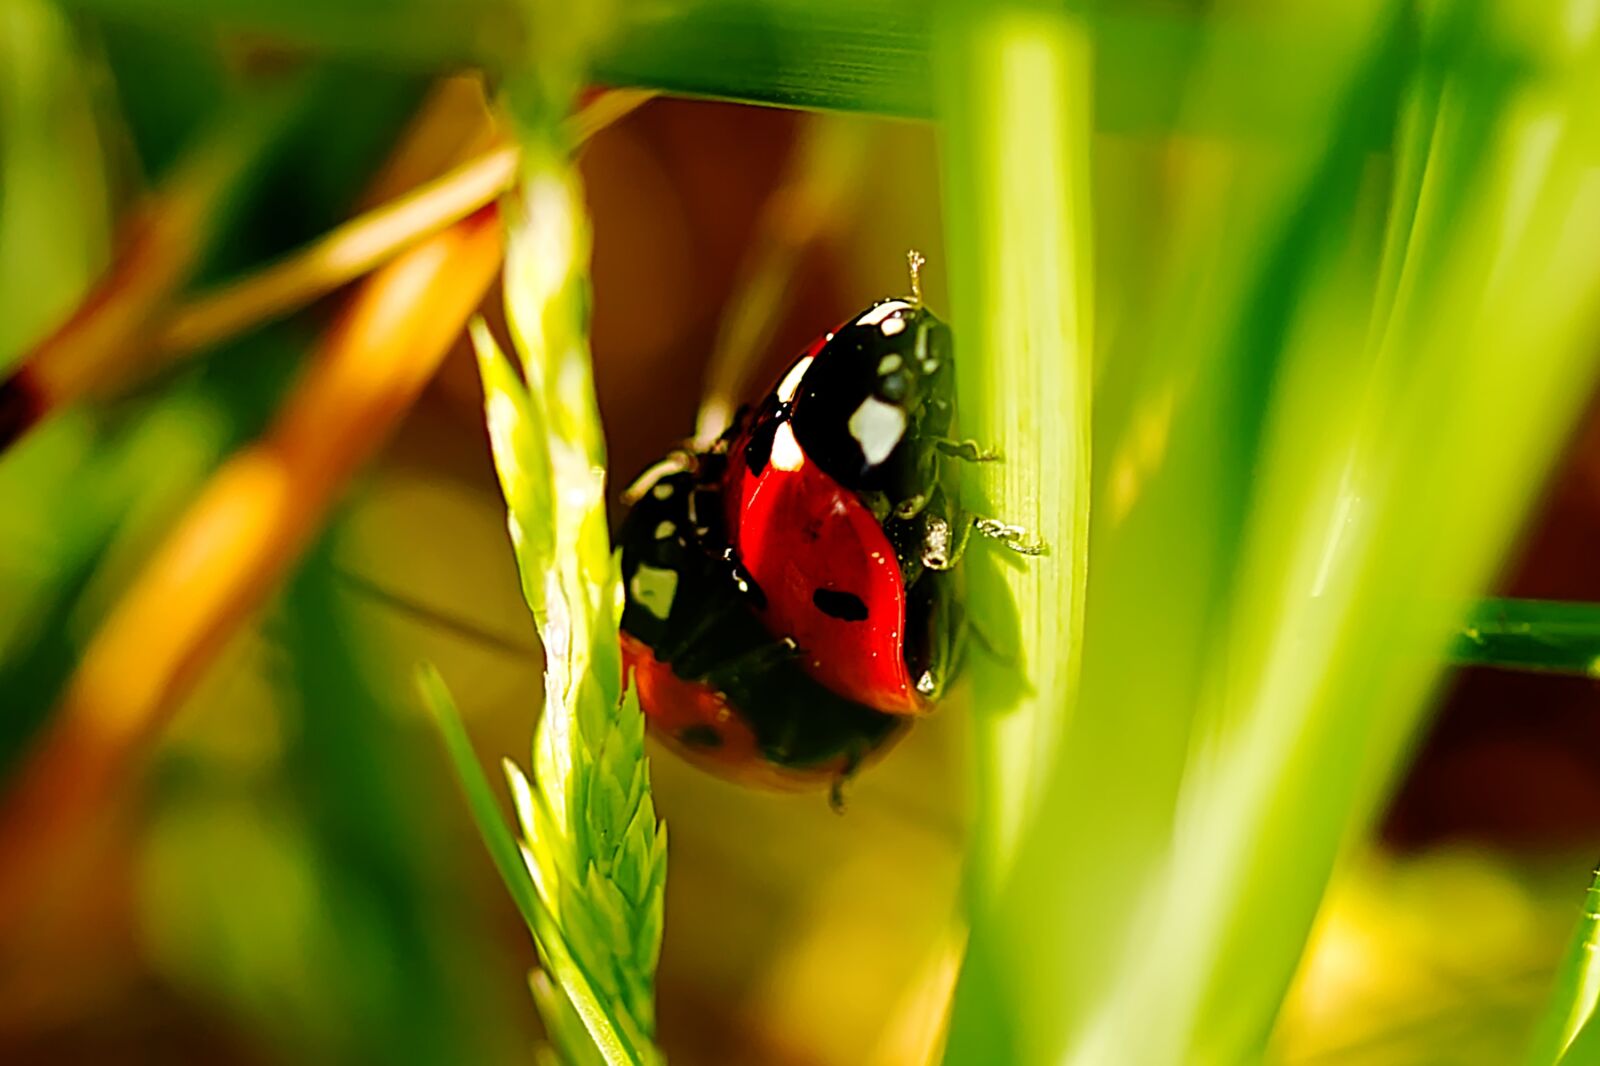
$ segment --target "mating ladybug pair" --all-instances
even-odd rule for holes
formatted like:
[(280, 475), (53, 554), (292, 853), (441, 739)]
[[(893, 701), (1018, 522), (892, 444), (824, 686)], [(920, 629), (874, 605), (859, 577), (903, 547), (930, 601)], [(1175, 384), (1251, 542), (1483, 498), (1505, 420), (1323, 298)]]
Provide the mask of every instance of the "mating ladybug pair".
[(630, 509), (619, 531), (625, 596), (621, 646), (647, 720), (661, 738), (693, 762), (741, 782), (780, 787), (839, 784), (937, 702), (959, 663), (964, 633), (959, 562), (972, 529), (997, 537), (1018, 551), (1034, 551), (1016, 529), (960, 510), (957, 462), (987, 459), (973, 443), (954, 440), (954, 370), (950, 330), (921, 304), (913, 252), (911, 298), (882, 300), (809, 346), (758, 406), (743, 411), (709, 450), (675, 452), (646, 471), (624, 495)]

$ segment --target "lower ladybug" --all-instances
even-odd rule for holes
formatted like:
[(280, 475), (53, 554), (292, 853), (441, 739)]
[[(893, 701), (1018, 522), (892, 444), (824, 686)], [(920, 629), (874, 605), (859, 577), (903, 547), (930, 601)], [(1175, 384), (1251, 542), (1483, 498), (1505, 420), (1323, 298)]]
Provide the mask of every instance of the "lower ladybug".
[(648, 471), (625, 495), (631, 507), (619, 531), (625, 594), (621, 641), (645, 714), (658, 733), (692, 760), (727, 776), (773, 786), (841, 781), (898, 735), (911, 718), (931, 710), (958, 666), (963, 634), (959, 562), (972, 529), (997, 537), (1019, 552), (1038, 552), (1014, 527), (972, 516), (959, 508), (956, 462), (990, 459), (972, 443), (955, 440), (953, 348), (949, 328), (922, 305), (917, 273), (922, 258), (911, 253), (912, 296), (879, 301), (809, 346), (759, 404), (742, 412), (718, 442), (702, 452), (677, 452)]
[(619, 531), (624, 599), (621, 639), (625, 670), (631, 671), (640, 704), (656, 735), (689, 761), (741, 783), (779, 788), (837, 785), (903, 732), (907, 722), (840, 697), (812, 680), (798, 665), (795, 642), (772, 636), (754, 615), (755, 590), (718, 547), (721, 506), (717, 456), (680, 453), (647, 472), (628, 493), (635, 500)]

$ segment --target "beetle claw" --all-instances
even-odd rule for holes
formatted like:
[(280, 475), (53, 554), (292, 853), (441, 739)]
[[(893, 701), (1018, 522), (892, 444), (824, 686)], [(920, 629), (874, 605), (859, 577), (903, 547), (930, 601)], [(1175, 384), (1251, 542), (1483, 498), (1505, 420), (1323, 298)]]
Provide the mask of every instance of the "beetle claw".
[(977, 517), (973, 519), (972, 527), (982, 535), (999, 543), (1008, 549), (1019, 554), (1029, 556), (1042, 556), (1048, 554), (1048, 544), (1032, 535), (1023, 527), (990, 518)]
[(1001, 461), (1002, 455), (996, 450), (984, 449), (974, 440), (955, 440), (947, 438), (936, 438), (933, 442), (935, 448), (946, 456), (974, 463)]
[(894, 506), (893, 513), (896, 518), (906, 519), (914, 517), (928, 505), (928, 496), (923, 493), (918, 493), (901, 501)]

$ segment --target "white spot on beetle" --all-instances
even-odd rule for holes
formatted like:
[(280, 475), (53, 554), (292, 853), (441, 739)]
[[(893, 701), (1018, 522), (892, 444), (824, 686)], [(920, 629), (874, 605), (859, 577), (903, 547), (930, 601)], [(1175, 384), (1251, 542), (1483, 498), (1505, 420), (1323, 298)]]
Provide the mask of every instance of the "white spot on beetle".
[(655, 530), (655, 539), (659, 540), (663, 540), (672, 536), (676, 531), (675, 523), (669, 520), (664, 520), (658, 524)]
[(803, 378), (813, 361), (813, 357), (808, 355), (796, 363), (785, 376), (775, 391), (780, 402), (786, 403), (790, 401), (797, 390)]
[(887, 300), (874, 306), (860, 316), (856, 321), (856, 325), (871, 326), (879, 325), (891, 315), (898, 311), (911, 309), (911, 305), (902, 300)]
[(904, 361), (899, 353), (890, 353), (881, 359), (877, 368), (877, 373), (881, 376), (886, 376), (901, 369)]
[(870, 466), (880, 463), (891, 454), (902, 438), (907, 424), (906, 414), (900, 407), (881, 401), (874, 397), (868, 397), (851, 416), (848, 422), (849, 432), (860, 447), (863, 455)]
[(673, 494), (674, 490), (674, 486), (669, 483), (656, 484), (652, 490), (652, 494), (657, 500), (664, 500), (670, 498)]
[(804, 464), (804, 454), (795, 437), (789, 421), (783, 421), (776, 429), (770, 454), (770, 462), (778, 469), (791, 472), (800, 470)]
[(668, 619), (678, 584), (678, 575), (676, 571), (641, 564), (629, 582), (629, 595), (659, 620), (664, 621)]
[(880, 326), (880, 332), (886, 337), (894, 336), (902, 332), (905, 328), (905, 319), (897, 317), (892, 317), (883, 321)]

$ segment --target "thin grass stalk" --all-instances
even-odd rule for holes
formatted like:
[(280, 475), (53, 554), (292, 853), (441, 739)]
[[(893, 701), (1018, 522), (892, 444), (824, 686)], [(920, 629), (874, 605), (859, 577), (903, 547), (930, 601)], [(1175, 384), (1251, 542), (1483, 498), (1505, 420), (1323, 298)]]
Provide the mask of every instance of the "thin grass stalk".
[(1457, 665), (1483, 666), (1600, 677), (1600, 604), (1491, 597), (1474, 603), (1451, 647), (1450, 660)]
[(1585, 896), (1584, 906), (1566, 954), (1557, 972), (1546, 1011), (1538, 1026), (1527, 1057), (1528, 1066), (1554, 1066), (1558, 1063), (1592, 1062), (1596, 1060), (1573, 1057), (1574, 1043), (1581, 1032), (1596, 1030), (1593, 1021), (1596, 1005), (1600, 1003), (1600, 868), (1597, 868)]
[[(281, 260), (189, 299), (163, 319), (152, 344), (168, 360), (206, 347), (290, 313), (377, 268), (412, 245), (490, 203), (515, 185), (520, 149), (512, 144), (488, 149), (447, 172), (359, 215)], [(578, 145), (648, 101), (654, 93), (618, 90), (601, 93), (573, 115), (568, 129)]]

